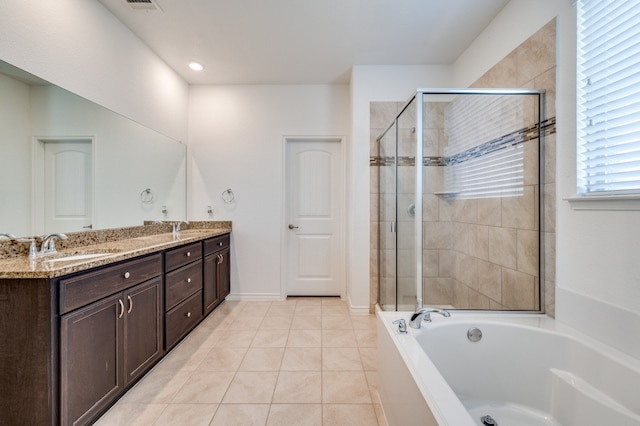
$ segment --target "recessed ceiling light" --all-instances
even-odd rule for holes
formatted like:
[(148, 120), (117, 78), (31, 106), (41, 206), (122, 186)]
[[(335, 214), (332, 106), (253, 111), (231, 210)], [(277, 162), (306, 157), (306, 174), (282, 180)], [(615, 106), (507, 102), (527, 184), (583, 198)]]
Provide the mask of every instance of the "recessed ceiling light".
[(195, 71), (201, 71), (204, 69), (203, 65), (197, 62), (190, 62), (189, 65), (190, 68)]

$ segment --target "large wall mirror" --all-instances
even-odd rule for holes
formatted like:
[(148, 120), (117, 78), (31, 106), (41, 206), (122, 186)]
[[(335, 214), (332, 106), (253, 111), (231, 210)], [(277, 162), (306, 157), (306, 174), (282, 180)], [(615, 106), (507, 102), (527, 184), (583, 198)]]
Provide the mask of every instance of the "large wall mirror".
[(71, 232), (92, 229), (103, 229), (142, 225), (145, 220), (186, 220), (186, 146), (107, 109), (36, 77), (0, 60), (0, 206), (0, 233), (8, 232), (19, 236), (36, 235), (53, 232)]

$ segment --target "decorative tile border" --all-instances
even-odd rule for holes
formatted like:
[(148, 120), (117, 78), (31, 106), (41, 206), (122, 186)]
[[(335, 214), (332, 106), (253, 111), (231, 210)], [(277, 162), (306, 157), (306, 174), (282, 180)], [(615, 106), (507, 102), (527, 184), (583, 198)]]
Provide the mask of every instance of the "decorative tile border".
[[(468, 160), (482, 156), (510, 146), (514, 146), (537, 138), (539, 133), (538, 123), (489, 141), (460, 153), (448, 157), (434, 156), (423, 157), (423, 166), (427, 167), (434, 166), (443, 166), (463, 163)], [(370, 156), (370, 166), (374, 167), (381, 166), (391, 166), (395, 164), (395, 157), (389, 156), (382, 157), (378, 156)], [(545, 136), (556, 133), (556, 117), (552, 117), (541, 122), (542, 135)], [(415, 166), (415, 157), (398, 157), (398, 166)]]
[[(539, 133), (537, 122), (536, 124), (519, 130), (492, 140), (452, 156), (446, 157), (445, 165), (459, 164), (474, 158), (478, 158), (484, 155), (509, 147), (518, 145), (537, 138)], [(548, 135), (556, 132), (556, 119), (553, 117), (542, 122), (542, 135)]]

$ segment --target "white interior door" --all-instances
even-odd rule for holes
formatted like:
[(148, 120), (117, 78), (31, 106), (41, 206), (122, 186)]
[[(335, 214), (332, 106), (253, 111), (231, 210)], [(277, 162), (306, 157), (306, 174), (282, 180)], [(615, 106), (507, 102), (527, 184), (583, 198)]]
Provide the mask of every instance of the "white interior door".
[(71, 232), (91, 228), (92, 224), (93, 192), (93, 165), (92, 140), (72, 140), (48, 141), (44, 142), (44, 232)]
[(344, 286), (344, 172), (341, 139), (331, 138), (286, 139), (286, 210), (287, 280), (286, 287), (287, 295), (326, 296), (340, 296)]

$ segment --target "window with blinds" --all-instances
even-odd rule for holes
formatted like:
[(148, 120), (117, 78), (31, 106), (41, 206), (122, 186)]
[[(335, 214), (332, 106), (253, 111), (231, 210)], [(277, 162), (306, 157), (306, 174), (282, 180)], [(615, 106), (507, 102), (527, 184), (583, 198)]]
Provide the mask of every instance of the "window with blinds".
[(445, 158), (444, 182), (445, 194), (460, 199), (514, 197), (523, 196), (525, 167), (523, 143), (527, 141), (530, 134), (529, 130), (538, 131), (534, 129), (528, 129), (533, 121), (533, 97), (516, 95), (462, 95), (451, 101), (444, 110), (444, 131), (448, 145), (444, 148)]
[(578, 88), (578, 193), (585, 195), (607, 195), (631, 193), (640, 193), (640, 3), (636, 0), (579, 0), (577, 4), (578, 20)]

